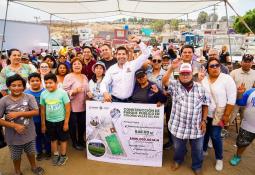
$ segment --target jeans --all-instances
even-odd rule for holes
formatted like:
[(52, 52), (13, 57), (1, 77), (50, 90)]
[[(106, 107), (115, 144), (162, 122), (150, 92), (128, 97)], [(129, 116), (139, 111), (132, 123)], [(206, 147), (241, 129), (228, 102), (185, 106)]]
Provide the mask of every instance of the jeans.
[(166, 118), (166, 122), (167, 126), (166, 124), (167, 128), (168, 138), (168, 142), (171, 146), (173, 143), (170, 131), (169, 132), (168, 123), (170, 118), (171, 110), (172, 105), (167, 104), (164, 108)]
[(219, 126), (213, 126), (212, 123), (213, 119), (208, 117), (207, 120), (207, 125), (206, 132), (204, 138), (203, 151), (207, 152), (208, 146), (209, 138), (211, 138), (213, 146), (215, 153), (216, 160), (222, 160), (223, 158), (223, 146), (221, 136), (221, 131), (223, 129)]
[(50, 138), (47, 134), (43, 134), (41, 131), (41, 125), (40, 121), (38, 124), (38, 122), (34, 122), (36, 133), (36, 148), (37, 154), (43, 153), (43, 145), (46, 151), (46, 153), (51, 153), (51, 143)]
[[(85, 130), (86, 120), (86, 113), (84, 112), (71, 112), (70, 118), (69, 121), (69, 132), (71, 137), (72, 143), (73, 145), (82, 144), (85, 142), (84, 139)], [(77, 130), (78, 132), (78, 140), (77, 137)]]
[(174, 146), (175, 151), (174, 152), (174, 161), (179, 164), (181, 164), (184, 160), (185, 154), (186, 156), (187, 150), (186, 145), (189, 140), (191, 147), (192, 166), (192, 169), (195, 171), (199, 170), (202, 168), (203, 158), (203, 142), (204, 138), (203, 137), (195, 139), (179, 139), (172, 135)]

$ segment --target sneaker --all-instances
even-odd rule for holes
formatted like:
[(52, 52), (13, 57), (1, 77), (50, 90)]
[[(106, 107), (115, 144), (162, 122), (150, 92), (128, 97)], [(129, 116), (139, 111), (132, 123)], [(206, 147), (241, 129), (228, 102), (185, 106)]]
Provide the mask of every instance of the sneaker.
[(51, 153), (46, 153), (45, 155), (45, 159), (48, 160), (52, 159), (51, 158)]
[(43, 159), (43, 153), (40, 153), (36, 155), (36, 160), (38, 161), (42, 161)]
[(236, 155), (235, 155), (231, 158), (230, 163), (232, 166), (236, 166), (240, 163), (241, 159), (242, 158)]
[(163, 147), (164, 150), (170, 150), (170, 148), (171, 148), (173, 144), (169, 142), (168, 142), (164, 144)]
[(64, 156), (61, 155), (59, 159), (58, 164), (59, 166), (64, 165), (65, 165), (65, 164), (68, 159), (68, 157), (66, 155)]
[(60, 156), (58, 155), (53, 155), (52, 162), (52, 163), (54, 166), (58, 165), (58, 160), (59, 162)]
[(223, 160), (216, 160), (215, 170), (216, 169), (218, 171), (222, 171), (223, 167)]
[(44, 173), (44, 169), (40, 167), (36, 167), (35, 169), (32, 169), (33, 174), (38, 175), (43, 175)]
[(226, 129), (222, 129), (221, 134), (221, 138), (224, 138), (228, 136), (229, 134), (229, 133)]
[(203, 156), (208, 156), (208, 152), (207, 151), (203, 151)]
[(208, 147), (209, 148), (213, 148), (212, 140), (210, 139), (209, 138)]

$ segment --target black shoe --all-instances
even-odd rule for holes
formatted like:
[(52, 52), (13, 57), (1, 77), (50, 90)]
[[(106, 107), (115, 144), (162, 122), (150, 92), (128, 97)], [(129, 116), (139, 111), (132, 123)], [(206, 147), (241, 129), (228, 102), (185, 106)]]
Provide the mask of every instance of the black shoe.
[(77, 150), (82, 151), (84, 149), (83, 146), (82, 146), (78, 144), (73, 144), (73, 148)]
[(38, 161), (42, 161), (43, 159), (43, 153), (40, 153), (36, 155), (36, 160)]

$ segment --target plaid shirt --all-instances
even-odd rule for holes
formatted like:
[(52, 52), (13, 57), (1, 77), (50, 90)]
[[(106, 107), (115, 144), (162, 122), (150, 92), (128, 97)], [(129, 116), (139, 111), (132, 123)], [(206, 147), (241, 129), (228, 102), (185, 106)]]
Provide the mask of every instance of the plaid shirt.
[(192, 89), (188, 92), (180, 82), (175, 80), (172, 80), (168, 88), (168, 92), (172, 95), (173, 104), (169, 122), (168, 123), (168, 127), (170, 132), (176, 137), (180, 139), (196, 139), (202, 137), (203, 135), (200, 128), (200, 124), (202, 120), (202, 105), (206, 105), (209, 106), (210, 102), (209, 94), (205, 90), (200, 84), (194, 82)]

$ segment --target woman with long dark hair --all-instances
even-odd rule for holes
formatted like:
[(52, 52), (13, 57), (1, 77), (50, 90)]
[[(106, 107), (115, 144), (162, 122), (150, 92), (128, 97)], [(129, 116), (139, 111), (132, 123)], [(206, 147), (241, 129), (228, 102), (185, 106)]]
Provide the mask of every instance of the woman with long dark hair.
[(58, 84), (58, 88), (62, 88), (63, 86), (63, 82), (65, 77), (69, 72), (68, 66), (64, 63), (59, 63), (55, 73), (57, 77)]

